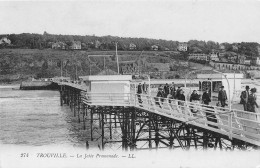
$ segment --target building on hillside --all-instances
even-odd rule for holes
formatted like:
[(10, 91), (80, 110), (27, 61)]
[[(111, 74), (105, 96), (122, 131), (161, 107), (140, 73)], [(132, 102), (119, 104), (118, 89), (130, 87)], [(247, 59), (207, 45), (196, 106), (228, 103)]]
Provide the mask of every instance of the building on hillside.
[(10, 40), (6, 37), (4, 37), (0, 39), (0, 44), (11, 44), (11, 40)]
[(200, 60), (209, 61), (209, 55), (202, 53), (191, 53), (190, 55), (189, 53), (188, 59), (191, 60)]
[(251, 65), (251, 60), (245, 60), (244, 63), (246, 65)]
[(96, 49), (100, 48), (101, 44), (101, 42), (97, 40), (95, 42), (95, 47)]
[(129, 45), (129, 49), (132, 50), (136, 50), (137, 46), (133, 43), (130, 43)]
[(188, 49), (188, 44), (185, 42), (181, 43), (179, 43), (178, 46), (178, 50), (181, 51), (187, 51)]
[(220, 61), (218, 62), (223, 62), (228, 63), (228, 59), (224, 57), (219, 57)]
[(219, 61), (219, 57), (217, 52), (211, 52), (209, 55), (210, 60), (215, 61)]
[(241, 64), (245, 64), (246, 56), (244, 55), (238, 55), (238, 58), (236, 63)]
[(220, 50), (225, 50), (225, 46), (222, 44), (219, 46)]
[(87, 50), (89, 48), (88, 44), (84, 43), (81, 43), (81, 49), (83, 49)]
[(81, 48), (81, 42), (79, 41), (73, 41), (70, 47), (70, 49), (75, 50), (80, 50)]
[(226, 53), (224, 52), (219, 52), (218, 54), (220, 58), (225, 56)]
[(56, 43), (52, 43), (51, 46), (52, 49), (61, 49), (61, 47), (57, 41)]
[(255, 63), (258, 67), (260, 64), (260, 58), (258, 56), (255, 61)]
[(238, 46), (236, 45), (232, 45), (232, 50), (234, 51), (238, 51)]
[(152, 45), (151, 48), (152, 50), (157, 51), (159, 48), (159, 46), (157, 45)]
[(255, 59), (251, 61), (251, 64), (254, 65), (259, 66), (260, 64), (260, 58), (258, 57), (255, 58)]
[(235, 63), (239, 62), (238, 61), (238, 56), (236, 53), (235, 55), (231, 54), (232, 55), (228, 55), (227, 60), (228, 58), (228, 62)]
[(54, 42), (56, 43), (52, 43), (52, 49), (63, 49), (63, 50), (67, 49), (67, 44), (66, 44), (63, 42)]

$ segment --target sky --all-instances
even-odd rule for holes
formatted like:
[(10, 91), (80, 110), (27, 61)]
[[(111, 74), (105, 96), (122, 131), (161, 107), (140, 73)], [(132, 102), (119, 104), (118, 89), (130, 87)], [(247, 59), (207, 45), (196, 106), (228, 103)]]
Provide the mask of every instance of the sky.
[(222, 42), (256, 42), (260, 43), (260, 0), (228, 1), (223, 0), (219, 1), (186, 0), (182, 1), (148, 0), (131, 1), (125, 0), (121, 1), (117, 0), (100, 0), (84, 1), (79, 1), (0, 1), (0, 34), (38, 33), (41, 34), (45, 31), (52, 34), (89, 35), (103, 36), (108, 35), (123, 37), (140, 37), (158, 39), (174, 40), (183, 42), (194, 39), (198, 40)]

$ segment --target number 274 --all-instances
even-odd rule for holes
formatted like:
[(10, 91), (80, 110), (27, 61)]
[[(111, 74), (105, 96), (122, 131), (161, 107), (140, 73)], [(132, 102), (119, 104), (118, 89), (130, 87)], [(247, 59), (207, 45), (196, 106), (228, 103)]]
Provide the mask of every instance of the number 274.
[(27, 153), (21, 153), (21, 157), (29, 157), (29, 154)]

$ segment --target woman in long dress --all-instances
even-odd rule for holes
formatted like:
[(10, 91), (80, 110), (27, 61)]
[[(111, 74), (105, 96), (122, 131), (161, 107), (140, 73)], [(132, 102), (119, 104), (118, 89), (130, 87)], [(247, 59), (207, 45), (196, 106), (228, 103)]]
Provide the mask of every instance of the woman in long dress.
[(185, 113), (185, 97), (183, 89), (182, 91), (181, 89), (178, 97), (179, 102), (178, 100), (178, 103), (179, 107), (184, 115)]
[(193, 113), (197, 113), (198, 111), (198, 107), (200, 103), (199, 100), (200, 102), (200, 95), (198, 95), (196, 90), (194, 90), (190, 97), (190, 102), (192, 102), (191, 111)]

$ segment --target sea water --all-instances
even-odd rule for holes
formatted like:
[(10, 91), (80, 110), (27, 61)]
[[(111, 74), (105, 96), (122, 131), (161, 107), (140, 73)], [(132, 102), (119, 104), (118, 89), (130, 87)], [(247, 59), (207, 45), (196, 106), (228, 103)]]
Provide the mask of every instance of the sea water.
[(82, 129), (83, 125), (77, 122), (78, 118), (73, 116), (73, 114), (68, 106), (60, 106), (60, 99), (58, 91), (36, 90), (29, 90), (25, 91), (6, 87), (2, 87), (0, 90), (0, 145), (20, 145), (35, 146), (54, 145), (61, 146), (59, 145), (70, 146), (84, 146), (89, 135), (87, 131)]

